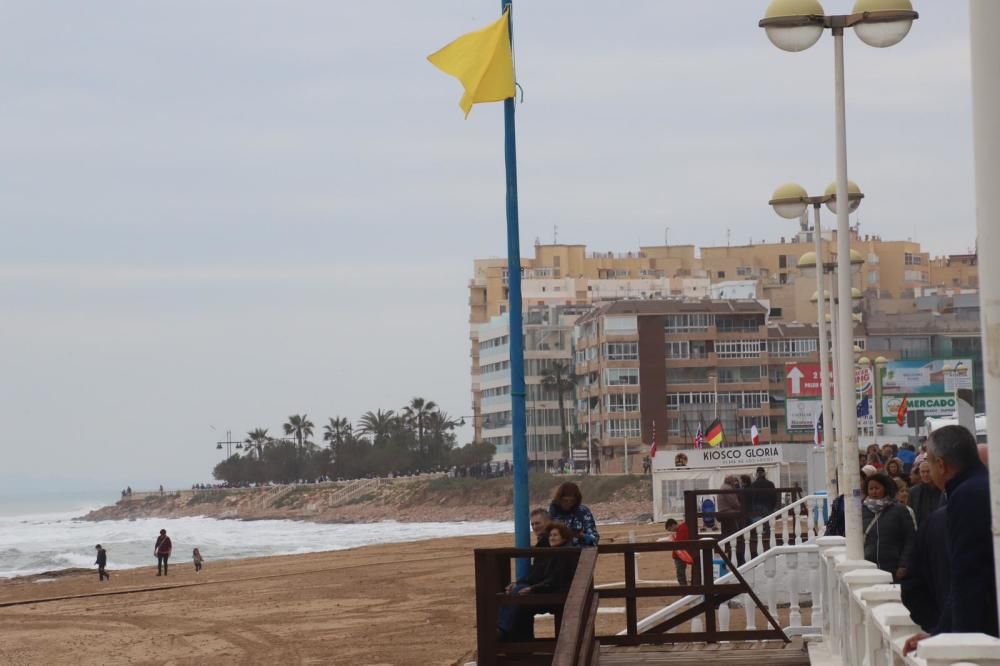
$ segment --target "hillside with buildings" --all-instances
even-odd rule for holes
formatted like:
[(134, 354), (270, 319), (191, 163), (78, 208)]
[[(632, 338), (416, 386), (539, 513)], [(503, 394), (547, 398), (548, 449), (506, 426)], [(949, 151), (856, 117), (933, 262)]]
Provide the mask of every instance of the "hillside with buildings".
[[(575, 459), (605, 471), (639, 470), (655, 436), (658, 447), (691, 448), (697, 431), (718, 417), (725, 429), (727, 444), (746, 444), (755, 425), (763, 442), (811, 444), (819, 408), (818, 395), (791, 385), (789, 377), (819, 366), (816, 263), (830, 273), (836, 260), (836, 231), (823, 231), (824, 253), (817, 263), (814, 232), (804, 221), (799, 232), (778, 242), (716, 247), (650, 246), (626, 253), (588, 252), (586, 245), (536, 244), (533, 257), (522, 258), (528, 458), (536, 465), (564, 458), (571, 447)], [(927, 383), (914, 389), (925, 396), (898, 426), (894, 417), (905, 388), (891, 387), (877, 397), (883, 372), (902, 374), (908, 364), (927, 375), (933, 359), (969, 368), (961, 387), (974, 389), (977, 411), (984, 407), (979, 319), (977, 255), (967, 254), (933, 257), (916, 242), (861, 234), (852, 231), (854, 346), (860, 381), (858, 398), (871, 401), (861, 426), (869, 436), (903, 440), (916, 435), (925, 417), (946, 414), (949, 403), (943, 398), (956, 382)], [(511, 458), (511, 413), (506, 260), (479, 259), (469, 284), (472, 406), (476, 439), (496, 445), (498, 461)], [(545, 377), (558, 365), (571, 379), (561, 391)], [(836, 282), (827, 274), (828, 294)]]

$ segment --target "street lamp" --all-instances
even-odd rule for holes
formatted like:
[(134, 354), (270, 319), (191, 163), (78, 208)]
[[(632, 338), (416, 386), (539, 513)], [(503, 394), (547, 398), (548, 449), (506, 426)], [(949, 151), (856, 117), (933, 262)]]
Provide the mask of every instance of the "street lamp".
[[(854, 28), (859, 39), (872, 46), (881, 48), (894, 45), (906, 36), (918, 15), (909, 0), (857, 0), (851, 15), (825, 16), (819, 0), (772, 0), (759, 24), (764, 29), (770, 41), (780, 49), (793, 52), (805, 50), (817, 42), (825, 29), (831, 29), (834, 39), (835, 80), (836, 196), (838, 201), (845, 201), (849, 195), (848, 183), (843, 39), (845, 28)], [(860, 477), (857, 461), (846, 464), (848, 454), (855, 456), (858, 447), (856, 412), (846, 401), (841, 400), (840, 409), (845, 430), (842, 439), (845, 477), (841, 479), (841, 485), (851, 500), (849, 505), (845, 503), (845, 532), (847, 536), (847, 558), (858, 562), (863, 559)], [(837, 205), (838, 255), (840, 293), (847, 293), (851, 290), (849, 207)], [(839, 320), (841, 352), (838, 369), (843, 386), (852, 379), (851, 341), (853, 337), (850, 299), (841, 299)]]
[[(806, 253), (799, 258), (797, 266), (805, 276), (816, 275), (817, 289), (811, 300), (817, 304), (817, 318), (822, 406), (823, 434), (828, 497), (834, 498), (838, 495), (837, 462), (833, 432), (832, 402), (831, 397), (829, 351), (827, 345), (825, 302), (829, 296), (827, 292), (822, 300), (817, 295), (823, 290), (823, 270), (817, 270), (817, 264), (823, 265), (823, 246), (820, 210), (823, 203), (835, 211), (836, 203), (835, 184), (831, 184), (821, 196), (809, 196), (803, 187), (795, 183), (786, 183), (775, 190), (769, 203), (780, 217), (787, 219), (799, 219), (811, 204), (814, 212), (813, 233), (816, 251)], [(856, 210), (864, 196), (857, 185), (851, 181), (848, 196), (851, 211)]]

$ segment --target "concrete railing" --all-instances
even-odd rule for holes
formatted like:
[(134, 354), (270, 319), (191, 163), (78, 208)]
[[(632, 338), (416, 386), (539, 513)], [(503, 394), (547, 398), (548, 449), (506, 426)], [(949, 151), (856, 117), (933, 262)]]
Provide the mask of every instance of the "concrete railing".
[(824, 610), (821, 620), (822, 639), (811, 643), (809, 650), (811, 663), (850, 666), (860, 665), (951, 666), (1000, 666), (1000, 640), (983, 634), (944, 634), (922, 640), (915, 655), (902, 656), (906, 639), (920, 631), (900, 601), (900, 587), (892, 582), (892, 574), (877, 569), (872, 562), (847, 559), (844, 537), (823, 537), (815, 541), (820, 553), (821, 603)]

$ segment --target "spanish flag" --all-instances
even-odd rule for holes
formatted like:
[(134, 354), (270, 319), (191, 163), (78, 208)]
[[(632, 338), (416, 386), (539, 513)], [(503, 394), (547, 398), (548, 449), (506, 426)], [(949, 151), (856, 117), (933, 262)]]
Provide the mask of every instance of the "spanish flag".
[(461, 82), (465, 90), (459, 104), (467, 119), (474, 103), (502, 101), (515, 95), (514, 72), (509, 27), (509, 8), (499, 20), (480, 30), (463, 35), (427, 58), (430, 62), (445, 73), (455, 77)]
[(718, 446), (724, 442), (724, 434), (722, 425), (719, 419), (715, 419), (706, 429), (704, 439), (710, 446), (714, 447)]
[(906, 421), (907, 414), (908, 410), (908, 401), (907, 396), (904, 396), (898, 408), (896, 418), (898, 426), (903, 426)]

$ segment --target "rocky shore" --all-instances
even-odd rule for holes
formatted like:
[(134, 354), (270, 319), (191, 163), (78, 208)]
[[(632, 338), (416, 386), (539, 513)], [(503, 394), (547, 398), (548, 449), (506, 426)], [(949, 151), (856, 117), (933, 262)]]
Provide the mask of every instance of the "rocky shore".
[[(84, 520), (124, 520), (136, 518), (201, 516), (241, 520), (288, 519), (321, 522), (376, 522), (388, 520), (419, 522), (486, 520), (509, 520), (511, 516), (512, 490), (510, 477), (486, 480), (444, 477), (429, 479), (372, 480), (324, 484), (309, 484), (258, 488), (198, 490), (137, 495), (89, 513)], [(557, 477), (539, 473), (530, 478), (532, 506), (547, 506), (555, 487), (564, 480), (573, 480), (580, 485), (586, 502), (599, 522), (642, 521), (652, 518), (652, 487), (649, 477), (631, 476)]]

